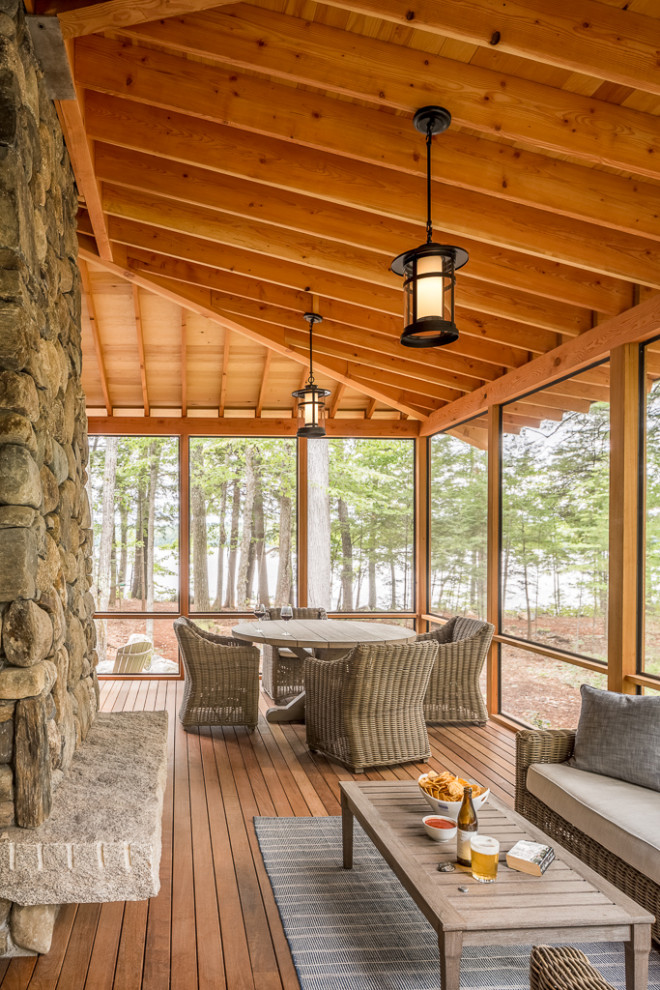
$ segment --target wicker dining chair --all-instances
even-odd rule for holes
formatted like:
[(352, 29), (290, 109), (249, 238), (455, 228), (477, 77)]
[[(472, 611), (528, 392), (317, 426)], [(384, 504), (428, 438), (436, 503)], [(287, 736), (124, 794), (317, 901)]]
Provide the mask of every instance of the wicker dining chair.
[[(278, 704), (290, 699), (304, 690), (304, 660), (288, 648), (264, 644), (262, 648), (262, 686), (266, 693)], [(326, 619), (327, 614), (324, 608), (302, 607), (293, 607), (293, 619)], [(268, 610), (268, 618), (272, 620), (280, 619), (282, 609), (274, 607)]]
[(258, 722), (260, 654), (257, 648), (242, 641), (205, 632), (184, 616), (174, 621), (174, 628), (179, 645), (185, 672), (184, 696), (179, 712), (179, 718), (185, 729), (200, 725), (247, 725), (253, 730)]
[(592, 965), (582, 951), (569, 946), (552, 946), (543, 945), (533, 947), (530, 959), (530, 990), (615, 990)]
[(430, 723), (451, 723), (484, 725), (487, 720), (487, 711), (480, 687), (479, 680), (494, 632), (494, 625), (483, 621), (459, 616), (452, 618), (438, 629), (418, 636), (416, 642), (433, 641), (438, 642), (438, 653), (429, 684), (424, 707), (426, 721)]
[(424, 717), (424, 698), (438, 648), (435, 642), (405, 644), (361, 644), (334, 662), (309, 657), (305, 661), (306, 710), (306, 734), (309, 748), (328, 754), (358, 773), (369, 767), (424, 761), (430, 756), (430, 750)]

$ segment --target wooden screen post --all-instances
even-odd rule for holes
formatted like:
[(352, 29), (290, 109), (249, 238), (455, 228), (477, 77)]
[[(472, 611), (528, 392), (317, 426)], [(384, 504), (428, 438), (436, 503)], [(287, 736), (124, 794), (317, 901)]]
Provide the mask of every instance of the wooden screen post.
[[(488, 492), (487, 553), (487, 620), (494, 625), (496, 635), (500, 633), (500, 569), (501, 489), (500, 485), (501, 445), (501, 406), (493, 405), (488, 410)], [(499, 644), (492, 642), (487, 659), (487, 679), (486, 702), (489, 715), (499, 714), (500, 699)]]
[(299, 607), (306, 607), (308, 603), (308, 475), (307, 438), (298, 438), (297, 459), (297, 601)]
[(190, 588), (189, 573), (190, 569), (189, 552), (190, 548), (189, 533), (190, 526), (189, 503), (189, 467), (190, 459), (189, 454), (190, 436), (179, 436), (180, 454), (180, 504), (179, 508), (180, 544), (180, 584), (179, 591), (180, 597), (179, 608), (182, 615), (189, 616), (190, 610)]
[(425, 632), (426, 622), (422, 617), (429, 612), (428, 592), (429, 556), (430, 551), (429, 532), (429, 505), (430, 497), (429, 486), (430, 482), (429, 467), (429, 439), (420, 437), (415, 440), (415, 589), (413, 606), (416, 614), (415, 627), (418, 633)]
[(611, 389), (611, 430), (609, 560), (608, 651), (608, 686), (610, 690), (625, 693), (635, 693), (635, 684), (626, 678), (637, 673), (637, 627), (638, 609), (643, 608), (643, 597), (639, 595), (638, 580), (639, 552), (639, 494), (638, 490), (640, 413), (639, 348), (638, 344), (626, 344), (612, 350), (610, 361)]

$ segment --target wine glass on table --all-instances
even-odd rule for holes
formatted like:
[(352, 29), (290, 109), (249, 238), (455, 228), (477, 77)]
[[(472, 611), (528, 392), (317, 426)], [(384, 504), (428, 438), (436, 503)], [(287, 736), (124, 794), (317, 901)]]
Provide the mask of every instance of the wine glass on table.
[(257, 630), (260, 634), (262, 631), (261, 625), (261, 621), (265, 616), (267, 611), (266, 607), (264, 603), (257, 602), (254, 606), (253, 613), (257, 619)]
[[(283, 605), (280, 611), (280, 616), (282, 620), (286, 623), (292, 619), (293, 615), (293, 610), (291, 604)], [(291, 634), (286, 631), (284, 633), (285, 636), (290, 636)]]

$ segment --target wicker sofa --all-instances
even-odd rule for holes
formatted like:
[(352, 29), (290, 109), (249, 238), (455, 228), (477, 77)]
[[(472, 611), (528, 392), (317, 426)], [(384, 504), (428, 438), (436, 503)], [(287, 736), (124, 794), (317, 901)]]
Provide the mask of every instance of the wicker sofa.
[(584, 771), (566, 764), (572, 754), (576, 734), (574, 730), (522, 730), (516, 736), (516, 810), (657, 917), (652, 929), (653, 939), (660, 941), (660, 792), (618, 779)]

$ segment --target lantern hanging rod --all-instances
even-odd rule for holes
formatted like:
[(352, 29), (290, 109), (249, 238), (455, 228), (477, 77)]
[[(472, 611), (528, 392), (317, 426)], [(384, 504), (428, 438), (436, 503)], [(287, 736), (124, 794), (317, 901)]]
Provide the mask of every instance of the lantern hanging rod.
[(427, 244), (432, 243), (432, 212), (431, 179), (432, 141), (433, 135), (446, 131), (451, 122), (451, 113), (443, 107), (435, 106), (426, 106), (417, 110), (413, 118), (413, 123), (417, 131), (426, 134), (427, 173), (427, 220), (426, 224)]
[(304, 314), (304, 318), (309, 324), (309, 357), (310, 371), (308, 381), (309, 385), (314, 383), (313, 368), (313, 327), (315, 323), (320, 323), (323, 319), (321, 315), (313, 312), (308, 312)]

